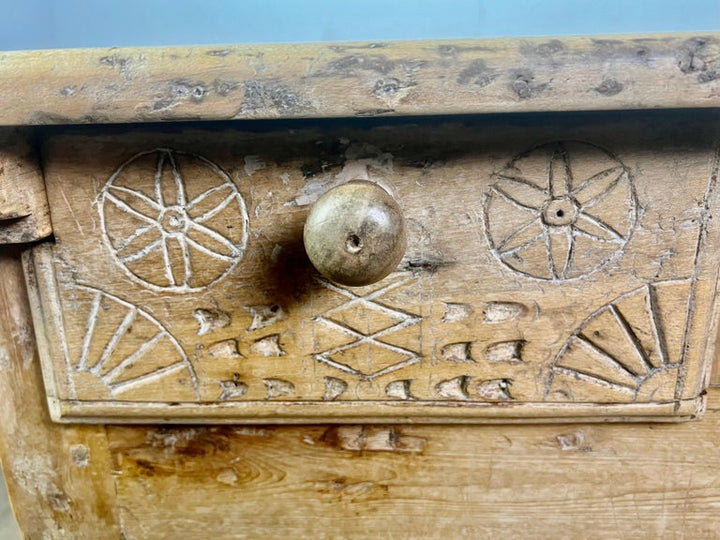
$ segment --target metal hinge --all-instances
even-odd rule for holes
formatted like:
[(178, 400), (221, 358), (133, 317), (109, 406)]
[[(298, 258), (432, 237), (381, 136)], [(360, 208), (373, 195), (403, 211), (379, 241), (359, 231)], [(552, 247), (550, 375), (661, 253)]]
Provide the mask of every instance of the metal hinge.
[(30, 243), (52, 235), (52, 228), (43, 175), (38, 154), (28, 142), (27, 138), (19, 129), (0, 130), (0, 245)]

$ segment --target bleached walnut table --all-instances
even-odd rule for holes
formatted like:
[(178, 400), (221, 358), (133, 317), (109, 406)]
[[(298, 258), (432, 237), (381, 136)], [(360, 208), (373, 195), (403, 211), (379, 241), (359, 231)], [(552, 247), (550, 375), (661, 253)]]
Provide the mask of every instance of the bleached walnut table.
[(711, 34), (548, 39), (0, 52), (0, 306), (0, 457), (20, 527), (29, 538), (496, 537), (518, 530), (524, 538), (717, 537), (720, 533), (720, 390), (712, 370), (718, 321), (717, 291), (720, 244), (720, 36)]

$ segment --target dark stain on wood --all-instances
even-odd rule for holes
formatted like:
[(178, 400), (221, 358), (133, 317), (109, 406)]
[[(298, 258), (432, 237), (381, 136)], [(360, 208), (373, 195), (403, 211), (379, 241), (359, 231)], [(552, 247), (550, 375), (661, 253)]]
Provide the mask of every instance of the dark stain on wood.
[(347, 77), (355, 76), (360, 72), (367, 71), (376, 72), (384, 75), (390, 73), (396, 66), (395, 62), (388, 59), (382, 55), (369, 55), (355, 54), (339, 58), (328, 63), (321, 75), (335, 75)]
[(556, 54), (566, 51), (566, 47), (559, 39), (553, 39), (546, 42), (541, 43), (537, 45), (533, 45), (526, 43), (520, 44), (520, 52), (525, 56), (549, 58)]
[(378, 98), (392, 99), (394, 97), (400, 92), (405, 89), (415, 86), (415, 83), (401, 81), (396, 78), (392, 77), (377, 80), (373, 89), (373, 95)]
[(192, 101), (199, 102), (204, 99), (208, 91), (204, 82), (185, 79), (170, 80), (170, 95), (177, 99), (188, 99)]
[(680, 50), (677, 62), (678, 67), (682, 73), (687, 74), (706, 70), (706, 63), (703, 57), (703, 50), (707, 46), (707, 41), (702, 38), (693, 38), (685, 42)]
[(662, 49), (661, 44), (658, 44), (657, 40), (643, 38), (628, 41), (626, 40), (604, 39), (592, 39), (591, 42), (593, 46), (591, 60), (631, 61), (635, 60), (643, 64), (648, 65), (653, 56), (658, 54)]
[(33, 114), (29, 120), (29, 123), (35, 125), (58, 125), (81, 124), (103, 124), (109, 122), (109, 116), (98, 114), (90, 114), (79, 117), (73, 117), (46, 111), (38, 111)]
[(484, 60), (480, 59), (476, 59), (469, 63), (459, 74), (457, 78), (457, 83), (462, 85), (473, 84), (481, 87), (485, 87), (494, 81), (497, 76), (497, 72), (494, 70), (489, 68)]
[(354, 116), (359, 117), (371, 117), (385, 115), (394, 113), (396, 109), (390, 108), (378, 108), (376, 109), (370, 109), (360, 110), (356, 112)]
[(647, 61), (651, 55), (652, 51), (649, 46), (644, 45), (639, 43), (635, 51), (635, 57), (640, 60)]
[(702, 84), (714, 81), (720, 79), (720, 73), (716, 70), (709, 70), (701, 72), (698, 76), (698, 82)]
[[(114, 449), (114, 468), (118, 471), (122, 469), (143, 476), (172, 475), (187, 469), (203, 468), (206, 461), (210, 468), (214, 462), (224, 461), (224, 456), (233, 453), (245, 438), (243, 430), (227, 426), (218, 426), (214, 427), (169, 427), (151, 428), (145, 431), (144, 440), (133, 441), (126, 447)], [(263, 429), (261, 438), (267, 439), (272, 431)]]
[(328, 48), (334, 52), (342, 54), (349, 50), (356, 50), (377, 49), (381, 49), (389, 47), (389, 43), (375, 42), (374, 43), (362, 44), (359, 45), (355, 44), (351, 44), (329, 45)]
[(440, 56), (446, 57), (451, 56), (455, 56), (457, 52), (457, 48), (455, 46), (447, 44), (442, 44), (437, 47), (437, 51)]
[(463, 46), (452, 44), (441, 44), (435, 49), (440, 57), (455, 57), (460, 54), (467, 52), (491, 52), (494, 50), (490, 47), (482, 46), (481, 45), (475, 46)]
[(620, 82), (613, 78), (608, 77), (604, 79), (600, 84), (592, 89), (595, 91), (605, 96), (613, 96), (618, 94), (624, 89), (624, 85)]
[(199, 103), (203, 101), (208, 94), (209, 90), (204, 82), (187, 79), (173, 79), (167, 82), (167, 86), (161, 96), (156, 97), (152, 107), (153, 111), (160, 111), (171, 107), (179, 103), (189, 101)]
[(99, 62), (100, 64), (109, 66), (115, 69), (121, 70), (126, 69), (130, 62), (130, 59), (126, 57), (121, 57), (117, 55), (112, 55), (108, 56), (100, 57)]
[(230, 51), (226, 49), (214, 49), (216, 50), (211, 50), (206, 52), (206, 55), (216, 57), (224, 57), (230, 54)]
[(513, 75), (513, 79), (510, 86), (513, 92), (521, 99), (529, 99), (535, 97), (541, 93), (548, 87), (549, 83), (539, 83), (535, 82), (535, 75), (530, 69), (517, 70)]
[(225, 80), (219, 79), (215, 79), (212, 84), (212, 87), (216, 94), (223, 97), (229, 94), (241, 86), (241, 83), (234, 81)]
[(416, 273), (421, 272), (426, 272), (430, 274), (436, 273), (440, 268), (455, 265), (455, 261), (444, 260), (443, 258), (438, 256), (429, 255), (422, 258), (403, 260), (402, 266), (402, 270), (409, 271)]
[(693, 37), (685, 42), (681, 47), (677, 56), (677, 65), (681, 72), (686, 75), (691, 74), (696, 74), (698, 83), (703, 84), (715, 81), (720, 79), (720, 58), (712, 54), (712, 50), (709, 46), (715, 44), (715, 40), (708, 37)]
[(244, 101), (241, 112), (270, 109), (282, 113), (297, 113), (312, 108), (308, 100), (294, 89), (288, 85), (282, 84), (279, 80), (271, 79), (252, 79), (244, 83)]
[(133, 71), (135, 67), (135, 59), (131, 57), (126, 57), (115, 54), (112, 55), (104, 56), (99, 59), (99, 63), (104, 66), (107, 66), (117, 71), (127, 80), (131, 80), (133, 77)]

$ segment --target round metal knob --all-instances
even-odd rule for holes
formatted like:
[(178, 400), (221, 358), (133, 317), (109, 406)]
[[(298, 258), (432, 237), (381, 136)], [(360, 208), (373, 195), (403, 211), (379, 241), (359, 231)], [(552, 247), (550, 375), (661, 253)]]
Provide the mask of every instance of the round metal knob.
[(406, 250), (406, 238), (404, 218), (400, 207), (393, 197), (379, 185), (369, 181), (355, 180), (333, 188), (319, 198), (310, 211), (304, 227), (304, 245), (310, 260), (317, 270), (328, 279), (341, 285), (360, 286), (371, 284), (384, 278), (398, 266)]

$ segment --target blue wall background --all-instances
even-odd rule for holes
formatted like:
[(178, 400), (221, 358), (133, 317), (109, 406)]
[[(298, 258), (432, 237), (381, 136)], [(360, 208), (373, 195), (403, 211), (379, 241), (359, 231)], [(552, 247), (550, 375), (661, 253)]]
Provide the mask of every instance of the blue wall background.
[(720, 0), (356, 0), (0, 0), (0, 50), (84, 47), (172, 45), (403, 39), (663, 32), (720, 30)]

